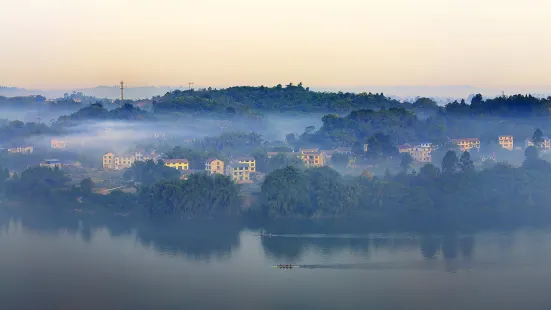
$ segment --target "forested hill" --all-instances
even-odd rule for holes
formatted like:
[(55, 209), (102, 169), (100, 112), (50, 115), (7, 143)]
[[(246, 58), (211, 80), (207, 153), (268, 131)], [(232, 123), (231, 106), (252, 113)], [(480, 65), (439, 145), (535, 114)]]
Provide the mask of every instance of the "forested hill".
[(361, 94), (318, 92), (312, 91), (301, 84), (296, 85), (290, 84), (286, 86), (278, 85), (274, 87), (253, 87), (245, 86), (222, 89), (206, 89), (182, 91), (178, 90), (168, 93), (161, 97), (155, 97), (153, 105), (155, 113), (170, 112), (215, 112), (240, 113), (253, 110), (262, 111), (290, 111), (313, 112), (340, 112), (363, 108), (377, 109), (381, 108), (404, 107), (399, 101), (386, 97), (382, 94), (360, 93)]

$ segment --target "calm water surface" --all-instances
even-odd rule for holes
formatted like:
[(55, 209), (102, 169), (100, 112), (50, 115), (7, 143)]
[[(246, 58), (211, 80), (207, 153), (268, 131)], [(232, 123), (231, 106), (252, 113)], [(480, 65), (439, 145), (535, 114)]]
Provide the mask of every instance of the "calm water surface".
[[(314, 233), (310, 232), (286, 234), (281, 230), (275, 237), (260, 237), (257, 231), (237, 225), (215, 225), (211, 223), (179, 224), (148, 221), (122, 223), (77, 216), (14, 215), (0, 212), (0, 309), (501, 309), (551, 309), (551, 229), (542, 229), (443, 235)], [(295, 263), (301, 265), (300, 269), (284, 270), (269, 267), (279, 263)]]

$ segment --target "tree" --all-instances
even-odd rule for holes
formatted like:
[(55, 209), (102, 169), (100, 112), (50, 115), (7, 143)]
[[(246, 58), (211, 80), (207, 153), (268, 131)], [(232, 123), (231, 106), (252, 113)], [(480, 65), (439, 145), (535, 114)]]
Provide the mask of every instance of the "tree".
[(86, 178), (80, 182), (80, 188), (82, 193), (86, 195), (87, 195), (91, 194), (93, 189), (95, 186), (94, 182), (89, 178)]
[(430, 163), (428, 163), (421, 167), (419, 175), (422, 178), (428, 180), (434, 180), (438, 177), (439, 173), (440, 173), (438, 168), (432, 164)]
[(535, 147), (541, 150), (543, 147), (544, 140), (542, 131), (538, 128), (537, 128), (532, 137), (531, 141)]
[(410, 153), (402, 153), (400, 165), (401, 169), (402, 168), (404, 173), (407, 173), (408, 169), (409, 171), (410, 166), (413, 162), (414, 161)]
[(539, 149), (534, 146), (530, 146), (526, 148), (525, 153), (525, 161), (528, 162), (533, 162), (538, 160), (539, 158)]
[(465, 173), (470, 173), (474, 172), (474, 164), (473, 162), (470, 158), (470, 153), (467, 151), (465, 151), (462, 155), (459, 161), (459, 168)]
[(456, 170), (458, 162), (458, 160), (457, 156), (455, 152), (450, 150), (445, 155), (442, 162), (442, 173), (445, 174), (453, 174)]

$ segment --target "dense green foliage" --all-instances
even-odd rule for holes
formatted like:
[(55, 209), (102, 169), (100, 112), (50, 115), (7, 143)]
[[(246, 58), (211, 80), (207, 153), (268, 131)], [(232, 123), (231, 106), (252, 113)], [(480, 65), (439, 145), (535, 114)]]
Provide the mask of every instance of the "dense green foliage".
[(58, 120), (58, 124), (65, 124), (73, 122), (89, 120), (150, 120), (154, 117), (149, 113), (129, 103), (126, 103), (114, 109), (110, 110), (106, 109), (101, 103), (94, 103), (77, 111), (67, 116), (61, 116)]
[(305, 88), (300, 84), (296, 86), (290, 84), (284, 87), (280, 85), (273, 87), (232, 87), (225, 89), (209, 89), (170, 92), (161, 97), (154, 98), (154, 109), (155, 113), (174, 112), (202, 113), (209, 112), (227, 113), (234, 112), (241, 114), (247, 114), (253, 110), (282, 112), (287, 111), (301, 111), (306, 112), (325, 111), (348, 111), (361, 108), (388, 108), (401, 106), (400, 102), (391, 99), (381, 94), (362, 93), (358, 94), (350, 93), (343, 93), (315, 92)]
[(180, 178), (180, 172), (173, 168), (165, 166), (163, 161), (159, 160), (156, 164), (153, 160), (149, 160), (144, 162), (139, 161), (134, 163), (130, 168), (125, 171), (124, 175), (124, 179), (142, 183), (143, 185), (148, 186), (152, 184), (160, 181), (169, 180), (174, 180)]
[(221, 175), (216, 175), (209, 176), (203, 173), (189, 175), (189, 180), (167, 181), (162, 181), (153, 185), (141, 192), (141, 200), (148, 211), (152, 213), (171, 214), (178, 214), (188, 216), (214, 216), (229, 215), (237, 211), (238, 203), (238, 187), (229, 177)]
[(48, 135), (55, 134), (58, 132), (44, 124), (40, 123), (36, 123), (32, 122), (26, 123), (19, 121), (11, 121), (4, 126), (0, 127), (0, 143), (11, 144), (18, 142), (26, 138), (37, 135)]
[(313, 217), (356, 216), (364, 215), (373, 220), (406, 224), (434, 223), (459, 223), (480, 222), (491, 223), (529, 217), (536, 218), (543, 214), (551, 214), (548, 202), (551, 198), (551, 164), (536, 157), (527, 157), (522, 167), (514, 168), (505, 164), (498, 164), (491, 168), (476, 173), (468, 152), (463, 153), (459, 160), (454, 152), (449, 151), (442, 165), (442, 172), (432, 164), (428, 164), (421, 168), (419, 173), (411, 174), (402, 173), (393, 177), (377, 178), (359, 177), (344, 179), (337, 173), (327, 168), (308, 169), (304, 171), (290, 167), (277, 170), (268, 175), (262, 187), (262, 193), (258, 211), (270, 217)]
[(447, 113), (454, 114), (460, 114), (472, 116), (494, 116), (507, 118), (510, 117), (516, 118), (523, 117), (548, 117), (551, 106), (551, 97), (545, 98), (538, 98), (531, 95), (523, 95), (503, 96), (484, 100), (481, 94), (476, 94), (471, 100), (470, 106), (464, 101), (459, 102), (455, 101), (446, 105), (445, 109)]
[(327, 147), (352, 146), (356, 144), (360, 146), (366, 143), (370, 143), (373, 154), (390, 155), (390, 149), (395, 149), (393, 143), (403, 143), (415, 141), (433, 141), (438, 142), (446, 140), (446, 129), (445, 120), (435, 117), (431, 117), (425, 120), (419, 120), (414, 113), (402, 108), (392, 108), (377, 110), (362, 110), (352, 111), (349, 115), (342, 117), (335, 114), (325, 115), (322, 120), (324, 124), (317, 132), (308, 127), (301, 136), (297, 144), (302, 146), (315, 145)]

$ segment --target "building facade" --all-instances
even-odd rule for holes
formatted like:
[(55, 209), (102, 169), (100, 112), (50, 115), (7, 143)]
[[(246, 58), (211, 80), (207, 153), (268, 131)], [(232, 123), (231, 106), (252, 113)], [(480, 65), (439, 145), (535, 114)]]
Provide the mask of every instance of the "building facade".
[(247, 156), (245, 157), (240, 157), (236, 158), (236, 161), (241, 164), (245, 164), (249, 166), (250, 167), (249, 171), (252, 172), (256, 172), (256, 161), (254, 157)]
[(210, 158), (206, 161), (205, 165), (205, 169), (208, 175), (216, 174), (224, 174), (224, 162), (221, 160), (213, 158)]
[(173, 168), (177, 170), (189, 170), (189, 161), (186, 159), (168, 159), (164, 160), (165, 167), (166, 166)]
[(498, 137), (498, 141), (501, 147), (510, 151), (512, 151), (514, 148), (514, 140), (513, 136), (506, 135), (504, 136), (500, 136)]
[(462, 138), (458, 139), (452, 139), (451, 142), (457, 145), (462, 152), (469, 151), (473, 149), (475, 149), (479, 150), (480, 148), (480, 142), (479, 138)]
[(49, 159), (51, 160), (45, 160), (40, 163), (40, 167), (45, 167), (53, 169), (56, 167), (60, 168), (62, 167), (62, 163), (58, 160), (54, 159)]
[(305, 164), (306, 168), (316, 167), (320, 167), (324, 166), (324, 155), (320, 152), (316, 152), (304, 151), (302, 152), (301, 153), (301, 158)]
[(20, 146), (22, 147), (9, 148), (7, 149), (8, 153), (17, 154), (32, 154), (34, 150), (35, 149), (31, 146)]
[(67, 147), (67, 141), (65, 140), (60, 140), (52, 139), (51, 142), (51, 148), (54, 149), (66, 149)]
[(247, 164), (245, 164), (237, 162), (232, 162), (227, 166), (226, 170), (226, 174), (231, 177), (231, 178), (234, 182), (239, 184), (242, 183), (248, 183), (252, 182), (251, 179), (251, 175), (250, 166)]
[[(551, 150), (551, 139), (548, 137), (543, 137), (543, 141), (541, 145), (541, 149), (548, 151)], [(526, 139), (525, 142), (525, 147), (534, 146), (534, 144), (531, 139)]]

